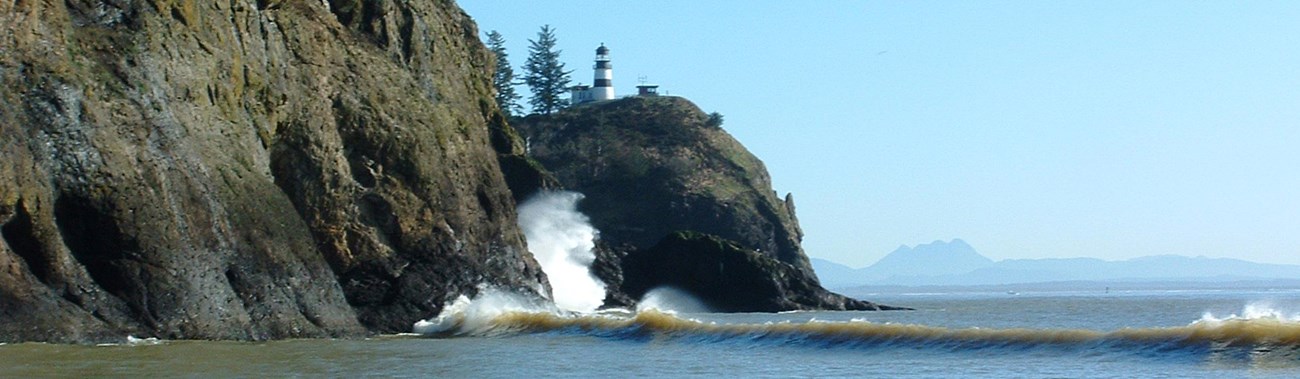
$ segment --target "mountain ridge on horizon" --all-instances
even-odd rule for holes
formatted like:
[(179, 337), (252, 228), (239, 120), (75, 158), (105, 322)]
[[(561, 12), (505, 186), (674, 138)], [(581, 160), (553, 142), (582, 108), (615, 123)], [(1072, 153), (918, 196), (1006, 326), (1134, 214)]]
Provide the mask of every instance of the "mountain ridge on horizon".
[[(1108, 260), (1090, 257), (1007, 259), (995, 261), (979, 253), (967, 242), (958, 237), (946, 242), (939, 240), (914, 246), (902, 245), (873, 264), (860, 268), (855, 268), (823, 258), (811, 258), (813, 266), (823, 284), (828, 288), (842, 288), (865, 285), (980, 285), (1049, 282), (1057, 281), (1158, 280), (1289, 279), (1300, 279), (1300, 265), (1262, 263), (1233, 258), (1219, 258), (1170, 254), (1149, 255), (1121, 260)], [(1151, 266), (1159, 266), (1160, 270), (1153, 270)], [(945, 264), (934, 264), (940, 260)]]

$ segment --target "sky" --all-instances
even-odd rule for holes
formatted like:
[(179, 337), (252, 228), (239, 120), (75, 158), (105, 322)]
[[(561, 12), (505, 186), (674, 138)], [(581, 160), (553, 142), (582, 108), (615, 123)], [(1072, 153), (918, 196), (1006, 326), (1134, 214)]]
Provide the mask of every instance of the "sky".
[(1112, 260), (1163, 254), (1235, 258), (1268, 263), (1300, 264), (1300, 22), (1300, 1), (678, 1), (531, 1), (461, 0), (457, 2), (478, 24), (481, 34), (494, 29), (506, 37), (508, 55), (518, 74), (541, 25), (552, 26), (573, 81), (591, 85), (594, 49), (604, 42), (610, 49), (617, 94), (633, 94), (639, 78), (661, 85), (659, 93), (687, 97), (706, 111), (725, 115), (724, 128), (766, 164), (777, 192), (794, 194), (807, 255), (858, 267), (867, 266), (899, 246), (961, 238), (992, 259), (1091, 257)]

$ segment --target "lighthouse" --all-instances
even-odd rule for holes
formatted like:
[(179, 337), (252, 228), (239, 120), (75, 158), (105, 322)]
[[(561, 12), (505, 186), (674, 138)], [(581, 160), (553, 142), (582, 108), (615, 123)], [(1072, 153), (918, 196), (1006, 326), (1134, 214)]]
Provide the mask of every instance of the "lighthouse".
[(596, 54), (594, 67), (594, 79), (592, 87), (580, 84), (575, 86), (570, 87), (570, 104), (574, 105), (591, 102), (609, 100), (615, 99), (615, 93), (612, 84), (612, 67), (609, 56), (609, 49), (602, 43), (596, 50)]
[(596, 50), (594, 70), (594, 84), (590, 90), (592, 101), (611, 100), (615, 98), (614, 89), (612, 85), (612, 67), (609, 56), (609, 49), (602, 43)]

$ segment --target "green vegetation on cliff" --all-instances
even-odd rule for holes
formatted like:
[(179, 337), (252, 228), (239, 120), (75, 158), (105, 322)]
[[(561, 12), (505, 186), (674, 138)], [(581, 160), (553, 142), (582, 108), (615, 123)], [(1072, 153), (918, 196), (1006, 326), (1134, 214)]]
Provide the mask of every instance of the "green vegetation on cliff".
[(367, 332), (406, 332), (415, 321), (435, 315), (446, 301), (487, 284), (534, 295), (549, 292), (544, 276), (525, 248), (501, 164), (509, 161), (522, 189), (544, 185), (545, 177), (522, 155), (523, 147), (492, 100), (491, 60), (472, 21), (450, 1), (119, 1), (0, 1), (0, 188), (0, 341), (80, 341), (152, 336), (179, 339), (254, 339), (361, 335)]
[[(817, 285), (801, 247), (791, 200), (778, 200), (760, 163), (691, 103), (679, 98), (634, 98), (601, 103), (525, 119), (536, 160), (493, 100), (490, 57), (472, 21), (450, 1), (342, 0), (316, 1), (0, 1), (0, 290), (0, 341), (117, 341), (127, 335), (176, 339), (260, 339), (351, 336), (409, 331), (413, 322), (436, 315), (447, 301), (488, 287), (545, 297), (551, 290), (517, 227), (516, 200), (539, 190), (563, 185), (588, 194), (585, 209), (615, 248), (648, 249), (675, 230), (694, 230), (720, 236), (753, 253), (760, 275), (797, 273), (800, 284)], [(621, 266), (606, 258), (597, 267), (621, 276)], [(631, 251), (607, 249), (601, 256), (616, 259)]]
[(693, 230), (726, 238), (790, 264), (808, 275), (814, 275), (800, 245), (801, 233), (793, 213), (793, 201), (784, 201), (772, 191), (769, 177), (763, 164), (691, 102), (681, 97), (631, 97), (569, 108), (552, 115), (531, 115), (515, 125), (529, 141), (531, 155), (552, 172), (565, 187), (587, 195), (580, 208), (602, 232), (602, 238), (613, 245), (626, 244), (639, 248), (650, 247), (675, 230)]
[(801, 232), (794, 214), (793, 197), (777, 198), (763, 164), (721, 128), (722, 118), (718, 113), (706, 114), (688, 100), (677, 97), (632, 97), (571, 107), (551, 115), (531, 115), (516, 125), (529, 140), (530, 154), (548, 168), (564, 187), (587, 195), (579, 207), (602, 233), (593, 272), (608, 284), (607, 306), (629, 305), (657, 286), (670, 286), (691, 292), (719, 311), (778, 311), (800, 309), (839, 309), (870, 310), (888, 308), (830, 293), (821, 287), (800, 245)]

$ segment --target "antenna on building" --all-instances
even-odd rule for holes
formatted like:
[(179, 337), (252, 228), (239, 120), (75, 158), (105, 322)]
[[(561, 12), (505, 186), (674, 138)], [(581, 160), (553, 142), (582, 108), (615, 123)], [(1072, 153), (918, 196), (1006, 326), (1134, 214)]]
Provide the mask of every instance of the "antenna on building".
[(658, 96), (658, 85), (654, 84), (647, 84), (647, 76), (642, 75), (638, 76), (638, 80), (639, 84), (635, 87), (638, 89), (638, 96)]

